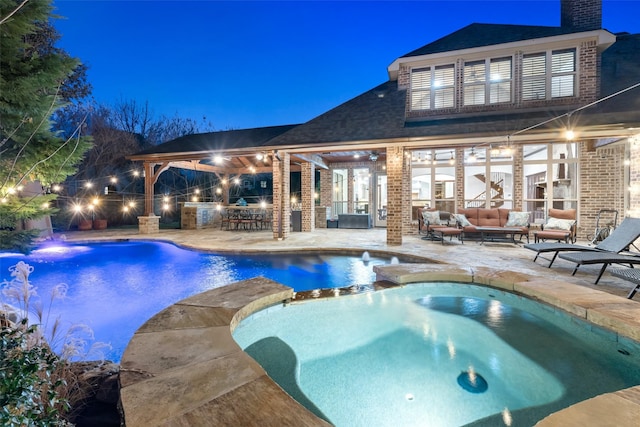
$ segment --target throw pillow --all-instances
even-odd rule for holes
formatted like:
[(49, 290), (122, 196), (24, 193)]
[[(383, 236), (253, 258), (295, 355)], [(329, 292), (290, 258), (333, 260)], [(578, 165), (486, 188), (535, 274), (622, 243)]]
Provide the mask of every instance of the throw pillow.
[(519, 212), (513, 211), (509, 213), (507, 222), (504, 227), (526, 227), (529, 223), (529, 212)]
[(463, 227), (470, 226), (472, 225), (468, 220), (465, 215), (466, 214), (454, 214), (454, 217), (459, 224)]
[(423, 210), (422, 214), (424, 222), (429, 224), (430, 225), (441, 225), (440, 215), (440, 211), (429, 211)]
[(549, 217), (543, 229), (553, 229), (569, 231), (575, 222), (574, 220), (561, 219)]

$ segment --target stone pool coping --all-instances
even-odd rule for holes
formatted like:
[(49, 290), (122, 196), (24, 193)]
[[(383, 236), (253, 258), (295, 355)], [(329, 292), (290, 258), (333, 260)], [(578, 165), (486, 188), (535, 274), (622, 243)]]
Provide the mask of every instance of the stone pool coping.
[[(314, 415), (284, 392), (253, 359), (243, 352), (231, 335), (240, 320), (265, 307), (289, 302), (295, 296), (292, 289), (265, 278), (259, 277), (208, 291), (180, 301), (157, 314), (136, 331), (121, 359), (121, 402), (127, 426), (246, 425), (277, 426), (327, 426), (331, 425)], [(565, 282), (537, 278), (526, 274), (485, 268), (465, 268), (434, 264), (399, 264), (374, 267), (379, 283), (395, 286), (427, 281), (450, 281), (483, 285), (519, 294), (548, 304), (613, 332), (616, 339), (640, 341), (640, 304), (615, 295)], [(640, 385), (623, 390), (597, 396), (550, 415), (536, 424), (541, 427), (583, 425), (633, 425), (640, 416)]]

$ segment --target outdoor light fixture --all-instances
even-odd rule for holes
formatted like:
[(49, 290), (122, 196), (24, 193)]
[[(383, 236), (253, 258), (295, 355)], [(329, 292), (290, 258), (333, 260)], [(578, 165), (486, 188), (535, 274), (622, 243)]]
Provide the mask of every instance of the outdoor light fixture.
[(468, 158), (468, 162), (471, 163), (475, 163), (477, 159), (474, 148), (472, 146), (471, 151), (471, 152)]
[(264, 158), (264, 157), (263, 153), (257, 153), (256, 155), (256, 159), (259, 160), (263, 160)]
[(213, 160), (215, 164), (221, 164), (223, 160), (222, 156), (218, 155), (214, 156)]

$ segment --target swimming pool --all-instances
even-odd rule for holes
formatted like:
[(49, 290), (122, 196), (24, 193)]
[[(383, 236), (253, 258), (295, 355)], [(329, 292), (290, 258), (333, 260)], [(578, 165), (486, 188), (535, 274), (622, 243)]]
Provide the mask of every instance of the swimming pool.
[(0, 253), (0, 281), (10, 279), (9, 268), (21, 260), (35, 268), (29, 279), (43, 300), (47, 299), (53, 286), (64, 283), (69, 286), (66, 298), (53, 303), (51, 319), (59, 314), (65, 326), (84, 322), (93, 330), (96, 341), (108, 343), (113, 347), (103, 355), (106, 359), (118, 362), (134, 332), (148, 319), (166, 307), (191, 295), (252, 277), (263, 276), (291, 287), (298, 291), (322, 288), (368, 285), (375, 280), (373, 266), (391, 262), (391, 259), (371, 256), (365, 263), (361, 256), (342, 256), (328, 253), (220, 254), (189, 250), (164, 242), (137, 241), (82, 244), (51, 244), (34, 251), (28, 256), (12, 253)]
[[(359, 295), (274, 307), (254, 313), (235, 329), (233, 338), (291, 395), (313, 412), (337, 426), (457, 426), (471, 424), (475, 426), (521, 425), (530, 426), (551, 413), (596, 395), (640, 384), (639, 345), (634, 342), (616, 343), (614, 334), (587, 324), (559, 311), (506, 292), (472, 285), (425, 283)], [(462, 374), (470, 371), (485, 379), (488, 387), (484, 392), (473, 393), (457, 381)]]

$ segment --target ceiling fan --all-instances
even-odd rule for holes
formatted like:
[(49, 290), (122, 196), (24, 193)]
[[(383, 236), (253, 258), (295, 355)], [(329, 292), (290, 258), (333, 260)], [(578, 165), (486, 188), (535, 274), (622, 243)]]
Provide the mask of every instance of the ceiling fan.
[(372, 151), (369, 155), (369, 160), (374, 162), (377, 161), (378, 157), (379, 157), (379, 153), (376, 151)]

